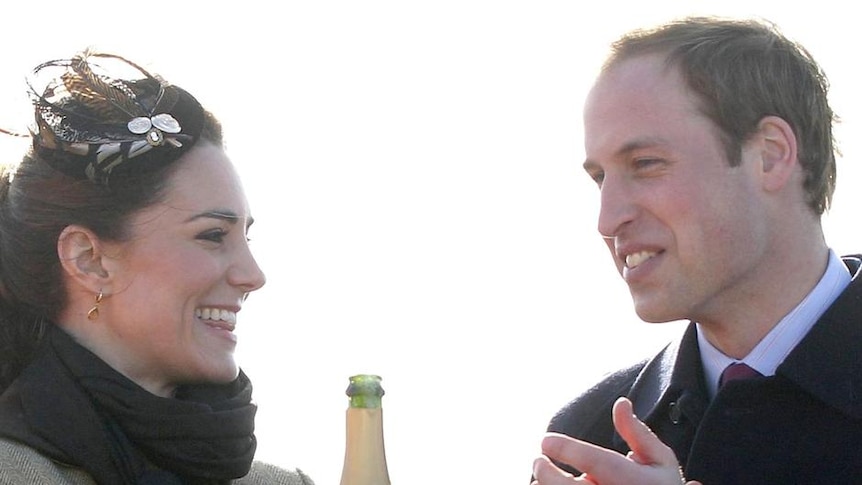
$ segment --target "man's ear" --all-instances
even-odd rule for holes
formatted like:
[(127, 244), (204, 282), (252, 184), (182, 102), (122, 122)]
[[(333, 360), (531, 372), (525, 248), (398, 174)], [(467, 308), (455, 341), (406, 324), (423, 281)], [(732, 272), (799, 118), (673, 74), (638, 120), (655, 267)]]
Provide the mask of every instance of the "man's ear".
[(799, 166), (797, 140), (792, 128), (784, 119), (776, 116), (765, 116), (758, 124), (757, 130), (753, 138), (758, 145), (761, 163), (761, 176), (764, 189), (771, 192), (777, 191), (785, 186)]
[(63, 269), (68, 277), (95, 293), (99, 293), (106, 286), (110, 276), (105, 267), (103, 245), (96, 234), (83, 226), (75, 225), (68, 225), (61, 233), (58, 239), (57, 248), (59, 259)]

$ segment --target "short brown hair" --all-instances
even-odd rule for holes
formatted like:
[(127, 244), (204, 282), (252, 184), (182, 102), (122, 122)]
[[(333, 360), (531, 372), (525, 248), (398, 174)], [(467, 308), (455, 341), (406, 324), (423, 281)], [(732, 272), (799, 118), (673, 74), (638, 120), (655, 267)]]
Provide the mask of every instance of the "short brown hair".
[(604, 71), (624, 60), (646, 54), (665, 53), (670, 66), (678, 67), (691, 90), (701, 98), (703, 112), (721, 129), (728, 158), (734, 166), (741, 161), (741, 147), (765, 116), (778, 116), (790, 124), (799, 144), (799, 161), (805, 173), (804, 186), (809, 206), (819, 215), (829, 208), (836, 180), (835, 145), (831, 127), (837, 118), (828, 104), (828, 80), (820, 67), (804, 47), (784, 36), (774, 24), (753, 20), (735, 20), (710, 17), (691, 17), (668, 23), (652, 29), (637, 30), (625, 35), (612, 44), (612, 52), (604, 66)]

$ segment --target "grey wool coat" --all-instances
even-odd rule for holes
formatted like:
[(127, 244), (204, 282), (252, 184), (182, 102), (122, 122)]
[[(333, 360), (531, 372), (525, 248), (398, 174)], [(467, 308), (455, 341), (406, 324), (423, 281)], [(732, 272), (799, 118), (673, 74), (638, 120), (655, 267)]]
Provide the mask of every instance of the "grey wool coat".
[[(53, 461), (32, 448), (11, 440), (0, 438), (0, 485), (96, 485), (95, 481), (84, 471)], [(261, 462), (254, 462), (250, 472), (245, 477), (232, 481), (236, 485), (314, 485), (313, 481), (298, 469), (291, 471)]]

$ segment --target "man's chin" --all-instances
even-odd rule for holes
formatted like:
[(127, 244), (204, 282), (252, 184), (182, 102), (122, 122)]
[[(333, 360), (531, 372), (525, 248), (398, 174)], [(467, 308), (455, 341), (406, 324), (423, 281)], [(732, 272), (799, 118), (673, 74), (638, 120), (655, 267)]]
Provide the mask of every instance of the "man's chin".
[(667, 305), (664, 305), (657, 302), (639, 302), (635, 299), (635, 312), (642, 321), (649, 323), (664, 323), (678, 321), (682, 319), (677, 312), (668, 311)]

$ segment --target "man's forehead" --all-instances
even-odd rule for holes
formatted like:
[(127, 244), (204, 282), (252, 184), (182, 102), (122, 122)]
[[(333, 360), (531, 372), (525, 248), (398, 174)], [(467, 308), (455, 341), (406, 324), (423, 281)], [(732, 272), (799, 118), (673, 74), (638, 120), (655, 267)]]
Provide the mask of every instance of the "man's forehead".
[(587, 105), (591, 98), (602, 95), (609, 91), (616, 92), (618, 96), (621, 90), (625, 94), (647, 93), (668, 83), (673, 83), (677, 88), (686, 87), (680, 67), (674, 64), (668, 64), (666, 56), (662, 54), (646, 54), (622, 59), (604, 68), (595, 80), (587, 96)]

